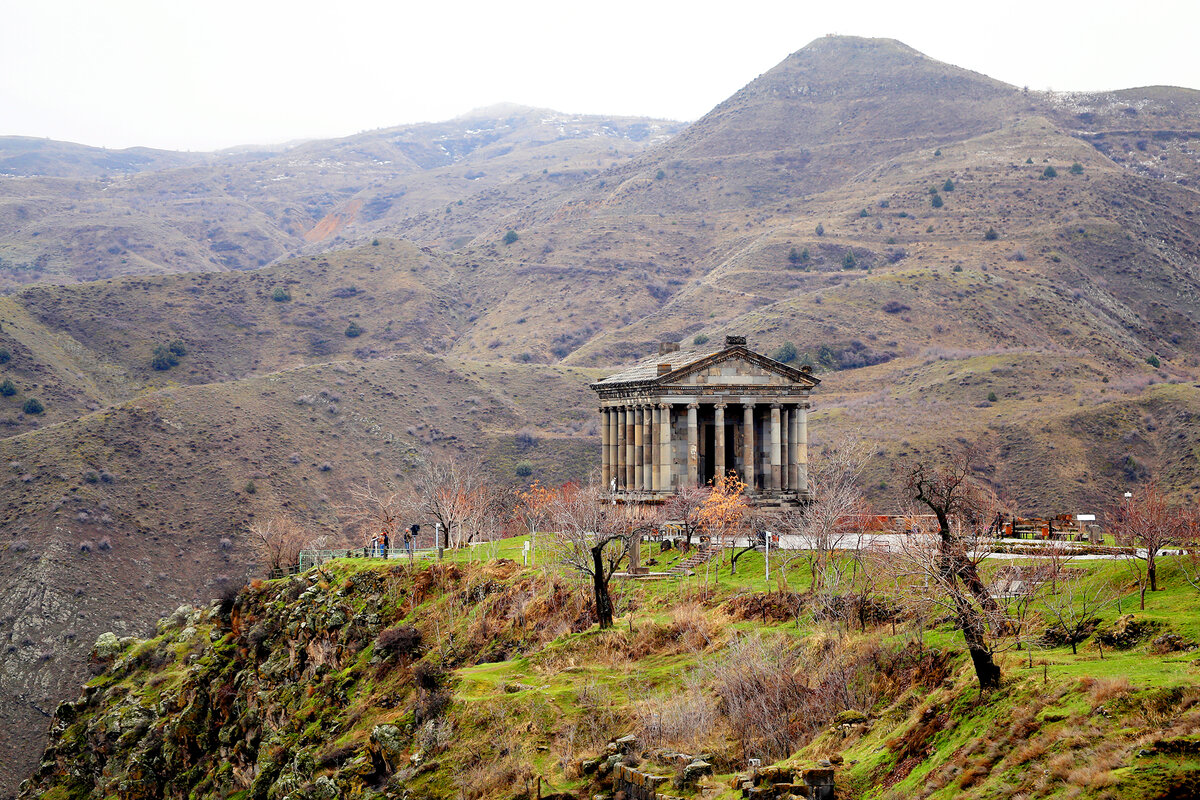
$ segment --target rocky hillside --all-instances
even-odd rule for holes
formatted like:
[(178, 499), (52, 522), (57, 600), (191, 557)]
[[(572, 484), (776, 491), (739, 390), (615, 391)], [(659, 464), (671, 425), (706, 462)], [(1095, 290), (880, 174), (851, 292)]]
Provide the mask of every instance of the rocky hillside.
[[(344, 229), (351, 225), (359, 239), (387, 223), (471, 200), (476, 216), (491, 223), (556, 185), (570, 184), (660, 142), (681, 128), (679, 123), (652, 119), (567, 115), (543, 109), (500, 104), (450, 121), (386, 128), (349, 137), (262, 150), (246, 149), (198, 155), (136, 149), (117, 151), (19, 138), (0, 138), (0, 290), (33, 283), (69, 283), (129, 275), (253, 269), (306, 249), (320, 250), (345, 243)], [(445, 239), (470, 238), (460, 219), (438, 233)]]
[[(1200, 786), (1199, 716), (1189, 639), (1198, 630), (1194, 614), (1177, 614), (1186, 584), (1168, 568), (1167, 590), (1148, 600), (1147, 611), (1118, 619), (1111, 612), (1095, 635), (1109, 644), (1103, 661), (1092, 637), (1076, 648), (1048, 641), (1032, 662), (1023, 651), (1006, 656), (1004, 689), (980, 699), (954, 634), (939, 628), (921, 634), (880, 604), (861, 631), (824, 619), (813, 595), (757, 591), (762, 562), (750, 560), (740, 576), (621, 589), (618, 628), (597, 632), (580, 586), (510, 561), (409, 567), (349, 561), (273, 583), (259, 583), (210, 605), (181, 607), (145, 639), (103, 634), (92, 649), (93, 679), (53, 713), (50, 742), (33, 777), (21, 785), (21, 798), (264, 798), (583, 798), (648, 784), (665, 796), (734, 799), (755, 785), (758, 797), (789, 797), (799, 783), (833, 783), (838, 797), (982, 798), (987, 797), (1184, 798)], [(801, 584), (807, 569), (802, 563), (791, 577)]]

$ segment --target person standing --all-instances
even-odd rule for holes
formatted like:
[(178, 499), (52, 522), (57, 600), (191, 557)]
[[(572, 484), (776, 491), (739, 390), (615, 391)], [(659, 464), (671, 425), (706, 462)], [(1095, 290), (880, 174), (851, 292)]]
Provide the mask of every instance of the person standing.
[(390, 543), (388, 535), (386, 531), (381, 532), (381, 554), (382, 558), (387, 559), (388, 557), (388, 552)]

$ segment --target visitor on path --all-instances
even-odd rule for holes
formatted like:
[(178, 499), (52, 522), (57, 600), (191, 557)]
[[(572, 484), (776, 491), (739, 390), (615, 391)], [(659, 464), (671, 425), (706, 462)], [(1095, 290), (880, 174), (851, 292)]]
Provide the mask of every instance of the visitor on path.
[(418, 539), (420, 525), (415, 522), (411, 527), (411, 534), (410, 553), (416, 546)]
[(390, 542), (387, 532), (384, 530), (381, 534), (381, 555), (384, 559), (388, 558), (388, 553)]
[(412, 553), (412, 531), (411, 526), (409, 528), (405, 528), (403, 535), (404, 548), (411, 559)]

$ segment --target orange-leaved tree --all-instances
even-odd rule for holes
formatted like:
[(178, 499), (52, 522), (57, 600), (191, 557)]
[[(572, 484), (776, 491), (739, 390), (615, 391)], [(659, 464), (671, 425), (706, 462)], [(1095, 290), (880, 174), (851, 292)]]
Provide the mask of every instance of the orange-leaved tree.
[(750, 508), (745, 493), (746, 485), (732, 470), (715, 483), (700, 507), (698, 517), (701, 527), (709, 536), (710, 546), (723, 547), (727, 539), (734, 539), (741, 529)]

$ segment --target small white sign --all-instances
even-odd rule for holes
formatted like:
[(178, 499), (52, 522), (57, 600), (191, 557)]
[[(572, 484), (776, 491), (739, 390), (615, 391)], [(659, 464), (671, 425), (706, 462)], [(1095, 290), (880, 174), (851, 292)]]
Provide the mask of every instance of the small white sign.
[(524, 542), (524, 546), (523, 548), (526, 552), (530, 551), (531, 547), (531, 543), (528, 539)]
[(1076, 517), (1076, 521), (1083, 522), (1090, 522), (1096, 520), (1096, 514), (1077, 514)]

